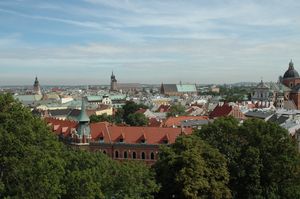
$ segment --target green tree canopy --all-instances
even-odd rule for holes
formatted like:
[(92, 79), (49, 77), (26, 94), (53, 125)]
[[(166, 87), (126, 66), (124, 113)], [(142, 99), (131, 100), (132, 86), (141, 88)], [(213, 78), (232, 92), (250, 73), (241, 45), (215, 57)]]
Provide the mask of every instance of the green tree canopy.
[(186, 114), (185, 111), (185, 107), (180, 104), (174, 104), (176, 105), (172, 105), (170, 108), (169, 112), (167, 113), (167, 117), (172, 117), (184, 115)]
[(129, 114), (128, 118), (127, 119), (127, 124), (128, 124), (132, 126), (144, 126), (148, 125), (149, 121), (144, 114), (140, 113), (132, 113), (134, 114)]
[(90, 199), (99, 198), (113, 198), (117, 199), (130, 198), (136, 199), (143, 198), (154, 198), (153, 194), (158, 191), (158, 186), (155, 181), (153, 171), (143, 163), (130, 162), (120, 163), (99, 152), (93, 152), (85, 151), (80, 149), (76, 150), (63, 145), (58, 140), (43, 121), (39, 118), (33, 116), (28, 109), (24, 108), (20, 103), (15, 101), (11, 95), (0, 95), (0, 198), (61, 198), (65, 199), (82, 198)]
[(196, 136), (180, 136), (173, 145), (162, 147), (159, 159), (155, 165), (157, 180), (162, 186), (157, 198), (188, 198), (192, 199), (197, 198), (231, 198), (230, 189), (226, 186), (229, 180), (229, 175), (227, 169), (226, 160), (222, 154)]
[(136, 104), (135, 102), (131, 101), (127, 101), (125, 105), (123, 107), (124, 112), (123, 113), (123, 120), (127, 123), (128, 123), (128, 119), (130, 114), (134, 114), (137, 111), (142, 108), (144, 109), (148, 109), (148, 107), (142, 104)]
[(230, 181), (229, 185), (235, 198), (300, 198), (300, 160), (295, 141), (289, 136), (287, 131), (276, 124), (255, 119), (247, 120), (241, 125), (233, 118), (221, 118), (204, 127), (196, 134), (200, 137), (217, 148), (224, 154), (228, 161), (228, 169), (230, 173)]
[(61, 150), (62, 146), (48, 129), (42, 120), (33, 116), (30, 112), (19, 103), (15, 101), (11, 95), (6, 94), (4, 95), (0, 95), (0, 173), (0, 198), (10, 197), (15, 198), (58, 198), (64, 191), (64, 185), (60, 184), (64, 174), (65, 161), (61, 158)]
[(109, 115), (108, 115), (105, 113), (101, 115), (91, 115), (90, 117), (90, 121), (91, 123), (102, 122), (106, 122), (113, 123), (114, 121), (114, 120), (113, 116)]

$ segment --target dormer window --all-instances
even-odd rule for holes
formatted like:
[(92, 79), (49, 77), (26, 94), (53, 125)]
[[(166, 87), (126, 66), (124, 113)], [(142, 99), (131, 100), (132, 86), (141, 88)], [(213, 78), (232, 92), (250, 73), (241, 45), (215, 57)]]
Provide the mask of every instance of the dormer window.
[(164, 139), (163, 142), (164, 144), (168, 144), (168, 140), (166, 139)]
[(145, 144), (147, 140), (146, 137), (145, 133), (144, 132), (140, 138), (139, 137), (140, 143)]
[(120, 143), (123, 143), (124, 141), (123, 137), (122, 139), (121, 137), (119, 140)]
[(145, 139), (141, 139), (141, 143), (144, 144), (146, 143), (146, 140)]
[(104, 137), (102, 136), (100, 137), (99, 138), (99, 142), (104, 142)]

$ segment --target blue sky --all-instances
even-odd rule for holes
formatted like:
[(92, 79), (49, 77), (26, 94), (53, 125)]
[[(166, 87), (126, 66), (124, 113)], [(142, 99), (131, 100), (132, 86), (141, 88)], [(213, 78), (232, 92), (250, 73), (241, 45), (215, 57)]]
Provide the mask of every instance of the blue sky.
[(296, 0), (205, 0), (71, 0), (0, 0), (0, 85), (32, 84), (35, 74), (39, 77), (41, 84), (108, 84), (110, 75), (113, 69), (119, 82), (159, 83), (163, 82), (175, 83), (180, 81), (194, 83), (229, 83), (243, 81), (258, 81), (262, 78), (266, 81), (277, 81), (279, 75), (283, 74), (287, 68), (289, 60), (293, 59), (296, 69), (300, 70), (300, 1)]

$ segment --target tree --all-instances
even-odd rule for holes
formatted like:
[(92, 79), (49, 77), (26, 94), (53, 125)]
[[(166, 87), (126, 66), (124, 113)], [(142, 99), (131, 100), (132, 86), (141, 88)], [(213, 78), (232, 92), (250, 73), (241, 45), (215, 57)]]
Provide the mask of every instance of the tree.
[(247, 120), (241, 125), (233, 118), (222, 118), (218, 119), (213, 123), (203, 127), (197, 134), (200, 137), (218, 149), (224, 154), (228, 161), (228, 169), (230, 173), (230, 180), (229, 187), (231, 188), (234, 198), (300, 198), (300, 157), (296, 147), (295, 141), (289, 136), (287, 131), (276, 124), (255, 119)]
[(144, 114), (140, 113), (132, 113), (134, 114), (129, 114), (127, 120), (127, 124), (131, 125), (132, 126), (144, 126), (148, 125), (149, 121)]
[(122, 199), (126, 198), (135, 199), (144, 198), (148, 199), (153, 198), (153, 194), (157, 192), (159, 188), (155, 181), (154, 172), (147, 166), (143, 163), (137, 162), (118, 162), (111, 159), (99, 152), (91, 153), (87, 151), (79, 150), (68, 150), (65, 154), (67, 158), (66, 173), (64, 181), (66, 188), (66, 193), (61, 197), (65, 199), (82, 198), (109, 198)]
[(229, 180), (229, 175), (227, 170), (226, 161), (223, 155), (202, 140), (196, 136), (180, 136), (173, 145), (162, 147), (159, 160), (157, 162), (154, 167), (156, 171), (157, 180), (162, 186), (157, 198), (191, 198), (189, 199), (198, 198), (231, 198), (230, 189), (226, 186)]
[(154, 171), (142, 162), (125, 161), (117, 164), (117, 169), (115, 173), (115, 177), (113, 181), (113, 188), (109, 198), (113, 197), (117, 199), (139, 199), (141, 198), (146, 199), (150, 199), (154, 198), (154, 194), (158, 192), (159, 186), (156, 184)]
[(113, 123), (114, 121), (114, 120), (113, 116), (109, 115), (108, 115), (105, 113), (101, 115), (91, 115), (90, 117), (90, 121), (91, 123), (102, 122), (106, 122)]
[(62, 146), (50, 131), (42, 120), (33, 116), (28, 109), (24, 108), (20, 103), (15, 101), (12, 96), (8, 94), (0, 95), (0, 198), (10, 197), (15, 198), (59, 198), (64, 191), (64, 187), (61, 183), (64, 173), (64, 167), (65, 163), (60, 154)]
[(128, 122), (128, 118), (130, 114), (134, 114), (137, 111), (142, 108), (143, 109), (147, 109), (148, 107), (142, 104), (136, 104), (135, 102), (131, 101), (127, 101), (125, 105), (123, 107), (124, 112), (123, 113), (123, 119), (127, 124)]
[(99, 152), (93, 152), (85, 151), (80, 149), (76, 150), (62, 145), (46, 125), (46, 123), (39, 118), (33, 116), (30, 111), (22, 106), (21, 103), (15, 101), (11, 95), (0, 95), (0, 198), (60, 198), (64, 199), (83, 198), (91, 199), (98, 198), (153, 198), (153, 194), (157, 192), (158, 188), (154, 178), (154, 172), (146, 165), (134, 162), (124, 164), (113, 160), (107, 156)]
[(185, 111), (185, 107), (180, 104), (175, 104), (177, 105), (172, 105), (170, 108), (169, 112), (167, 113), (167, 117), (172, 117), (184, 115), (186, 114)]

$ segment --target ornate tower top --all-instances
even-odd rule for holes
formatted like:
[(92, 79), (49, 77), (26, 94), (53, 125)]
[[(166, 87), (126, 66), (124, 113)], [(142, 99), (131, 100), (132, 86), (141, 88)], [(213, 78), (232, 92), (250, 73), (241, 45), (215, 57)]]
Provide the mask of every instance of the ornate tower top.
[(36, 75), (33, 87), (34, 93), (38, 95), (41, 95), (41, 91), (39, 83), (37, 76)]
[(292, 60), (292, 58), (289, 63), (289, 70), (294, 70), (294, 64)]
[(80, 115), (78, 117), (78, 122), (87, 123), (85, 122), (90, 122), (90, 120), (86, 112), (85, 103), (84, 97), (83, 99), (82, 97), (82, 102)]

